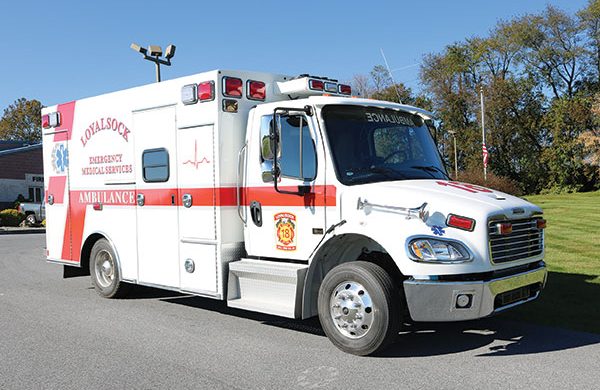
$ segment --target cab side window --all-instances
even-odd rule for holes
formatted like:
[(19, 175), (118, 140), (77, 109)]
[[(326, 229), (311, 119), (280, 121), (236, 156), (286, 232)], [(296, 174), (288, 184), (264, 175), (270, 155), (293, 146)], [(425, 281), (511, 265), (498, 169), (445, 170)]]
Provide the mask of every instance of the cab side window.
[[(279, 126), (280, 131), (279, 152), (277, 160), (281, 172), (281, 176), (306, 181), (313, 181), (316, 177), (317, 164), (315, 144), (312, 138), (306, 117), (301, 115), (280, 116)], [(262, 117), (261, 124), (261, 137), (268, 134), (273, 124), (273, 115)]]

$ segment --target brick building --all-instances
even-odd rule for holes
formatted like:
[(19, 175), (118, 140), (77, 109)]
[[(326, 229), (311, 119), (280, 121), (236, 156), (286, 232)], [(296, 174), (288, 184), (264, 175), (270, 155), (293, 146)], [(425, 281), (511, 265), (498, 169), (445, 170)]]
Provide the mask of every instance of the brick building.
[(20, 194), (26, 199), (36, 202), (41, 202), (44, 194), (42, 150), (42, 144), (38, 144), (30, 145), (26, 143), (15, 141), (0, 141), (0, 210), (5, 208), (12, 207)]

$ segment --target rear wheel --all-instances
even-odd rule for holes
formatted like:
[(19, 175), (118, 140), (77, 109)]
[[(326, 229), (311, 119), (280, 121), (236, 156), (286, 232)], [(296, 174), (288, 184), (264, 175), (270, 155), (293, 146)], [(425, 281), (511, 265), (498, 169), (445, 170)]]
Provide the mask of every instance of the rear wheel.
[(129, 291), (129, 285), (121, 281), (121, 279), (115, 253), (109, 242), (105, 239), (100, 239), (94, 245), (91, 251), (89, 264), (92, 283), (97, 293), (106, 298), (116, 298), (123, 297)]
[(400, 328), (400, 310), (401, 303), (397, 302), (398, 296), (395, 285), (388, 273), (376, 264), (360, 261), (342, 264), (332, 269), (326, 276), (319, 290), (318, 305), (319, 318), (324, 331), (333, 344), (343, 351), (357, 355), (369, 355), (380, 351), (387, 347), (396, 337)]

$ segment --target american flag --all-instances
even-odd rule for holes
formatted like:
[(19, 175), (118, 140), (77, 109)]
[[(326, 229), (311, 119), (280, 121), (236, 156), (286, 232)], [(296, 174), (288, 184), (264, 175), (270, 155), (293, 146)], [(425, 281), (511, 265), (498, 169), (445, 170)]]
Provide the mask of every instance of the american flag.
[(488, 162), (488, 151), (484, 142), (482, 145), (483, 163), (485, 168), (487, 168)]

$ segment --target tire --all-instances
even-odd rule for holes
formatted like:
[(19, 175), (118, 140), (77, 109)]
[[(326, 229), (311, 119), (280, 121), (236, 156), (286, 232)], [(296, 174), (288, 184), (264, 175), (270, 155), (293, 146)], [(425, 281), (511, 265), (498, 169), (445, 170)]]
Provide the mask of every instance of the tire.
[(26, 219), (25, 219), (27, 224), (29, 225), (33, 225), (37, 224), (37, 220), (36, 219), (35, 214), (31, 213), (26, 215)]
[(372, 263), (361, 261), (340, 264), (331, 270), (325, 277), (319, 289), (318, 302), (318, 312), (320, 321), (325, 333), (334, 345), (345, 352), (361, 356), (374, 354), (381, 351), (394, 341), (399, 332), (401, 323), (401, 308), (404, 302), (398, 303), (399, 294), (389, 274), (381, 267)]
[(89, 264), (92, 283), (97, 293), (101, 296), (107, 298), (120, 298), (126, 295), (129, 289), (129, 285), (121, 281), (120, 273), (115, 253), (109, 242), (105, 239), (99, 239), (94, 245), (91, 250)]

